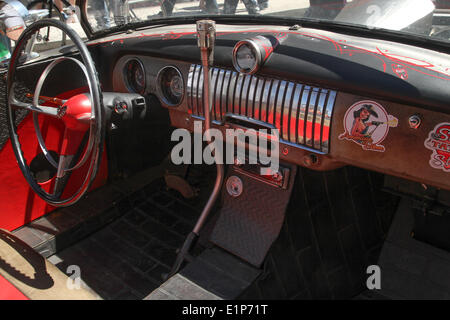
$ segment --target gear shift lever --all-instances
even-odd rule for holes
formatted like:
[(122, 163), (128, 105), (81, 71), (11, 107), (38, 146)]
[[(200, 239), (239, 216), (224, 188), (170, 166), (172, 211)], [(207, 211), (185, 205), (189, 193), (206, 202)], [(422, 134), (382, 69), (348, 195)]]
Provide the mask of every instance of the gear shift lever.
[(207, 134), (211, 123), (210, 119), (212, 99), (210, 99), (211, 95), (210, 76), (210, 72), (209, 67), (213, 65), (214, 54), (215, 34), (216, 33), (215, 22), (211, 20), (201, 20), (197, 22), (197, 42), (201, 52), (201, 59), (203, 70), (204, 87), (203, 90), (204, 107), (205, 125), (205, 129)]
[[(197, 22), (197, 37), (198, 43), (201, 53), (201, 59), (203, 70), (204, 87), (203, 90), (205, 126), (205, 137), (210, 147), (211, 145), (211, 138), (209, 130), (211, 126), (211, 108), (212, 104), (211, 83), (211, 75), (210, 68), (213, 64), (214, 52), (214, 46), (216, 33), (215, 22), (211, 20), (201, 20)], [(187, 237), (168, 276), (172, 276), (179, 270), (189, 251), (198, 237), (199, 233), (207, 218), (219, 194), (224, 178), (224, 166), (221, 157), (223, 156), (218, 153), (216, 148), (214, 155), (216, 164), (217, 172), (214, 188), (192, 232)]]

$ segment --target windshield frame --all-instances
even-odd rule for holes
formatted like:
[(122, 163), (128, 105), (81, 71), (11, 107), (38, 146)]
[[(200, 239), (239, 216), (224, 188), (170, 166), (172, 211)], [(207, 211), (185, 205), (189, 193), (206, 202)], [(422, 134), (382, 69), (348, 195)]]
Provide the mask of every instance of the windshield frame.
[(119, 26), (114, 26), (108, 29), (97, 31), (92, 30), (91, 26), (87, 18), (87, 0), (76, 0), (76, 4), (80, 9), (80, 22), (85, 33), (89, 40), (94, 40), (125, 32), (129, 30), (137, 30), (152, 27), (172, 25), (193, 24), (202, 19), (211, 19), (220, 24), (237, 25), (269, 25), (290, 27), (290, 30), (305, 28), (310, 28), (368, 38), (391, 41), (424, 48), (449, 54), (450, 48), (450, 41), (441, 40), (423, 35), (361, 25), (352, 24), (336, 21), (313, 18), (299, 17), (300, 18), (275, 16), (269, 15), (238, 15), (216, 14), (207, 14), (199, 16), (189, 16), (165, 17), (149, 20), (134, 22)]

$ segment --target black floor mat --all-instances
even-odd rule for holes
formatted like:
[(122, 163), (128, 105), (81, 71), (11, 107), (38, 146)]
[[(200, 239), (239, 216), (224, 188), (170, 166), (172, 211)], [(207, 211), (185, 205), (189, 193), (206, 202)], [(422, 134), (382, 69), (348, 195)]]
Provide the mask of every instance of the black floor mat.
[(82, 280), (104, 299), (142, 299), (160, 285), (163, 281), (162, 275), (168, 273), (176, 257), (176, 249), (181, 246), (186, 236), (192, 229), (199, 215), (204, 202), (207, 197), (208, 188), (198, 197), (189, 203), (180, 199), (179, 195), (173, 191), (166, 191), (163, 179), (159, 179), (135, 194), (128, 212), (108, 225), (76, 244), (57, 253), (53, 260), (57, 262), (59, 257), (62, 261), (56, 264), (64, 273), (70, 265), (79, 265)]
[(352, 298), (364, 291), (367, 277), (366, 267), (376, 263), (400, 198), (381, 191), (383, 184), (383, 175), (352, 167), (347, 167), (328, 172), (318, 172), (298, 167), (296, 182), (280, 235), (271, 248), (265, 261), (263, 273), (241, 297), (243, 299), (345, 299)]

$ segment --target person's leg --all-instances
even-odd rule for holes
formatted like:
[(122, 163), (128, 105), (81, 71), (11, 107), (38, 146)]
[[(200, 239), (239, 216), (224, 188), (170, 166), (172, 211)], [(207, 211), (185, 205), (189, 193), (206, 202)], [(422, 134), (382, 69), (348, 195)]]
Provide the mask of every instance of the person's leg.
[(176, 2), (176, 0), (161, 0), (161, 7), (162, 13), (164, 16), (168, 16), (172, 15), (173, 10)]
[(243, 0), (243, 2), (249, 14), (255, 14), (259, 13), (259, 8), (256, 0)]
[(97, 27), (100, 29), (110, 28), (110, 19), (108, 6), (106, 2), (106, 0), (91, 0), (90, 2), (92, 10), (94, 11), (94, 16), (97, 23)]
[(219, 11), (218, 5), (216, 0), (205, 0), (205, 11), (208, 13), (216, 14), (220, 12)]
[(110, 9), (112, 6), (114, 18), (116, 25), (123, 25), (127, 23), (128, 23), (129, 14), (128, 9), (128, 4), (127, 0), (110, 0)]
[(268, 1), (270, 0), (258, 0), (258, 3), (260, 10), (263, 10), (268, 8)]
[(226, 14), (234, 14), (236, 10), (238, 3), (239, 0), (225, 0), (224, 5), (224, 9), (223, 13)]

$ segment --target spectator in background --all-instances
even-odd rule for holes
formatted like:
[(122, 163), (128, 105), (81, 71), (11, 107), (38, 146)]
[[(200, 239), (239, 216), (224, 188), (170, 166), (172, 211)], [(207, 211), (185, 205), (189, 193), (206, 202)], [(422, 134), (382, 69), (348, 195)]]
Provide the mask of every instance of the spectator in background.
[(25, 23), (21, 14), (22, 8), (27, 12), (26, 8), (19, 2), (17, 1), (14, 3), (8, 3), (11, 1), (0, 1), (0, 61), (8, 60), (11, 56), (10, 51), (11, 49), (10, 40), (17, 41), (20, 36), (26, 27)]
[(56, 6), (63, 16), (64, 16), (66, 23), (76, 23), (78, 19), (77, 20), (76, 15), (75, 4), (76, 0), (68, 0), (66, 1), (70, 6), (66, 8), (65, 7), (66, 3), (63, 2), (65, 1), (60, 0), (54, 0), (54, 2)]
[[(118, 26), (126, 24), (128, 21), (129, 16), (128, 13), (128, 0), (92, 0), (88, 2), (91, 4), (91, 7), (95, 13), (94, 15), (96, 20), (98, 29), (102, 29), (109, 28), (113, 26)], [(115, 25), (111, 25), (110, 12), (112, 11)]]
[(269, 0), (258, 0), (258, 5), (261, 11), (262, 10), (266, 9), (268, 8), (268, 4)]
[(306, 17), (318, 18), (329, 19), (331, 20), (335, 18), (346, 4), (346, 0), (310, 0), (310, 6), (306, 13)]
[[(219, 11), (218, 5), (216, 0), (203, 0), (205, 1), (200, 1), (199, 6), (204, 12), (212, 14), (216, 14), (220, 12)], [(161, 12), (160, 14), (164, 16), (168, 16), (172, 15), (174, 6), (175, 6), (177, 0), (160, 0), (161, 2)]]
[[(260, 9), (256, 0), (242, 0), (249, 14), (258, 14), (260, 10)], [(224, 5), (224, 14), (235, 14), (236, 10), (239, 0), (225, 0)], [(261, 3), (266, 2), (268, 1), (261, 1)]]

